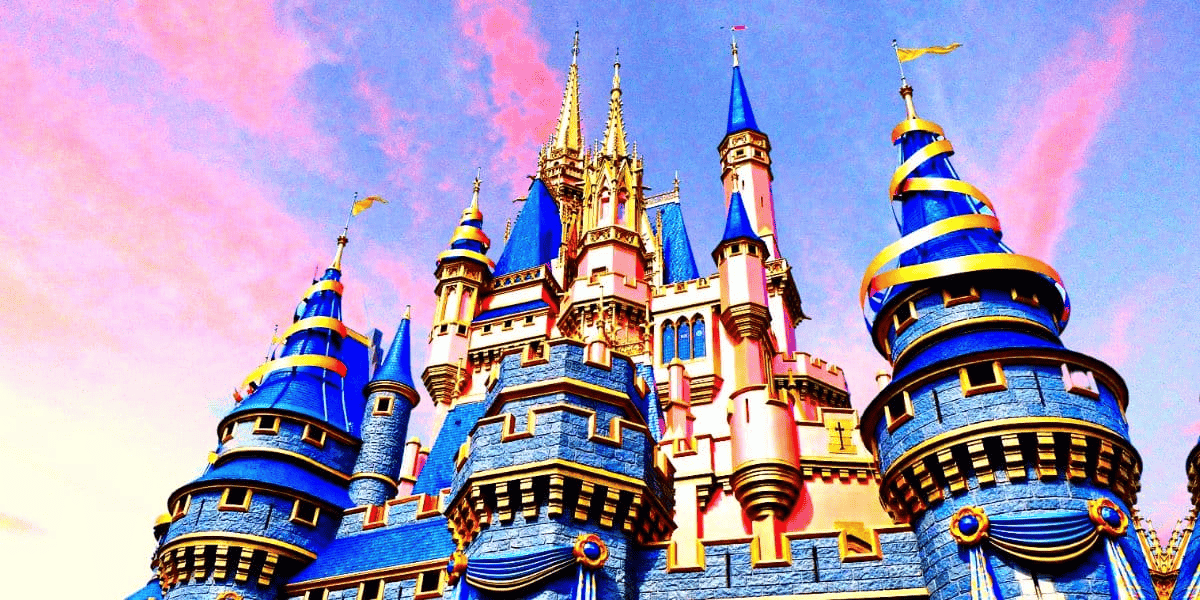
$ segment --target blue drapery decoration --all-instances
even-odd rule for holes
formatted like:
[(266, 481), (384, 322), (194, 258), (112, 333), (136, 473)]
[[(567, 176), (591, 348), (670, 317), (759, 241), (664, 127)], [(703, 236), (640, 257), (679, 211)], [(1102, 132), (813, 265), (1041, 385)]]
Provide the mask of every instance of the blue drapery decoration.
[(970, 506), (961, 508), (950, 521), (950, 532), (959, 543), (968, 548), (971, 574), (971, 600), (1003, 600), (983, 547), (985, 540), (994, 549), (1006, 555), (1040, 564), (1060, 564), (1075, 560), (1094, 548), (1103, 535), (1109, 567), (1112, 600), (1146, 600), (1146, 595), (1118, 540), (1126, 533), (1129, 521), (1127, 515), (1111, 499), (1101, 498), (1089, 502), (1083, 511), (1061, 511), (1028, 515), (1005, 515), (989, 517), (981, 507)]
[(509, 555), (486, 558), (475, 558), (470, 560), (465, 572), (465, 579), (474, 587), (491, 592), (506, 592), (522, 588), (539, 582), (577, 563), (573, 546), (562, 546), (520, 555)]
[(987, 534), (990, 542), (998, 550), (1016, 557), (1036, 562), (1068, 562), (1086, 553), (1099, 538), (1099, 533), (1087, 511), (1059, 511), (1052, 513), (1024, 516), (999, 516), (990, 518)]
[(597, 600), (595, 573), (590, 569), (586, 569), (581, 562), (577, 569), (577, 583), (573, 600)]

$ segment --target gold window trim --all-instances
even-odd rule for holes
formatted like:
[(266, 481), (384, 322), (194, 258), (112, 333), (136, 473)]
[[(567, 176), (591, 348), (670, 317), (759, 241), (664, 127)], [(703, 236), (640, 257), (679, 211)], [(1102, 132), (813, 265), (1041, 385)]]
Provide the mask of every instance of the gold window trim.
[(968, 286), (968, 294), (961, 296), (952, 296), (949, 289), (942, 289), (943, 306), (947, 308), (967, 303), (979, 301), (982, 297), (975, 286)]
[[(299, 499), (296, 499), (293, 504), (293, 508), (289, 520), (292, 522), (315, 527), (319, 521), (321, 509), (319, 505)], [(313, 516), (311, 521), (302, 518), (299, 514), (302, 504), (307, 504), (313, 508)]]
[(887, 403), (884, 407), (887, 426), (887, 431), (890, 433), (905, 423), (914, 418), (915, 412), (909, 392), (901, 391), (905, 410), (899, 415), (893, 415), (891, 411), (891, 404)]
[[(960, 383), (963, 391), (964, 397), (968, 397), (984, 393), (1006, 390), (1007, 384), (1003, 369), (999, 361), (993, 361), (990, 363), (994, 376), (994, 381), (977, 385), (972, 385), (969, 380), (967, 372), (968, 367), (973, 365), (964, 366), (959, 368)], [(975, 363), (978, 364), (988, 364), (986, 363)]]
[[(252, 489), (241, 487), (230, 487), (223, 490), (220, 502), (218, 506), (218, 510), (229, 511), (248, 511), (254, 493)], [(229, 495), (235, 489), (240, 489), (245, 491), (244, 501), (239, 504), (233, 504), (229, 502)]]

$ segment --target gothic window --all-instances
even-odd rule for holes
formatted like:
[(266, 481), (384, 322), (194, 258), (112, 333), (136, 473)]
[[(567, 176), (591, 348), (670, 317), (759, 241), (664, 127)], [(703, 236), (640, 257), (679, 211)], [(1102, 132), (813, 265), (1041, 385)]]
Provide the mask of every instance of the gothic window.
[(675, 328), (672, 322), (668, 322), (663, 324), (661, 339), (661, 351), (663, 365), (671, 362), (675, 357), (676, 340), (675, 333)]
[(693, 358), (703, 358), (706, 354), (705, 323), (703, 317), (697, 316), (693, 318), (692, 327), (692, 336), (693, 350), (692, 354)]
[(691, 331), (690, 326), (686, 319), (681, 319), (678, 323), (678, 340), (677, 353), (679, 358), (686, 361), (692, 359), (691, 344)]
[(290, 519), (292, 522), (310, 526), (315, 526), (318, 521), (320, 511), (319, 507), (312, 503), (297, 499), (294, 504)]

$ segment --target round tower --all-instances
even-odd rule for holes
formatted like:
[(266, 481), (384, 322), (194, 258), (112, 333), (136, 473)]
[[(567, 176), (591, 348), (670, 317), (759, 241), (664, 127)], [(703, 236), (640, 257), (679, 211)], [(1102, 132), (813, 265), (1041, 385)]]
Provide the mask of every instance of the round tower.
[(435, 412), (433, 431), (437, 432), (457, 393), (463, 377), (468, 343), (468, 329), (478, 310), (481, 292), (490, 281), (495, 263), (485, 255), (490, 247), (490, 240), (483, 230), (483, 214), (479, 207), (479, 194), (481, 181), (477, 175), (473, 183), (473, 193), (470, 205), (463, 211), (460, 224), (453, 233), (449, 248), (438, 255), (435, 276), (438, 280), (434, 291), (437, 299), (430, 336), (428, 365), (421, 375), (422, 381), (434, 404)]
[(363, 444), (356, 461), (349, 489), (350, 498), (358, 505), (380, 505), (397, 494), (410, 415), (420, 400), (411, 376), (410, 309), (406, 309), (386, 357), (364, 390), (368, 400), (363, 414), (362, 435)]
[(871, 263), (863, 280), (861, 296), (876, 349), (892, 364), (892, 376), (864, 412), (861, 428), (880, 465), (882, 503), (896, 520), (914, 526), (931, 599), (1017, 597), (1150, 598), (1154, 596), (1143, 554), (1129, 522), (1142, 461), (1130, 443), (1124, 412), (1128, 398), (1126, 386), (1115, 370), (1095, 358), (1066, 349), (1059, 338), (1071, 311), (1060, 276), (1046, 263), (1016, 254), (1001, 242), (1001, 228), (989, 199), (974, 186), (960, 179), (948, 160), (954, 149), (938, 124), (916, 117), (910, 86), (901, 89), (908, 115), (891, 133), (902, 163), (892, 177), (889, 193), (897, 208), (901, 239), (885, 248)]
[(295, 322), (286, 330), (277, 355), (250, 374), (234, 396), (238, 404), (218, 425), (218, 447), (203, 475), (176, 490), (169, 498), (170, 522), (160, 540), (156, 558), (165, 599), (212, 598), (226, 594), (245, 599), (276, 599), (286, 579), (310, 562), (334, 536), (343, 510), (352, 505), (346, 492), (359, 444), (358, 431), (370, 348), (364, 337), (349, 330), (341, 321), (341, 258), (348, 238), (342, 232), (333, 264), (314, 282), (297, 308)]
[(781, 525), (793, 507), (800, 490), (799, 449), (793, 406), (775, 394), (769, 377), (772, 346), (770, 335), (771, 318), (768, 306), (765, 260), (768, 250), (766, 243), (753, 231), (741, 194), (735, 191), (731, 196), (724, 234), (712, 255), (718, 267), (721, 298), (721, 318), (734, 343), (734, 363), (741, 366), (737, 371), (728, 411), (732, 449), (732, 486), (736, 497), (752, 521), (760, 559), (770, 559), (782, 556)]

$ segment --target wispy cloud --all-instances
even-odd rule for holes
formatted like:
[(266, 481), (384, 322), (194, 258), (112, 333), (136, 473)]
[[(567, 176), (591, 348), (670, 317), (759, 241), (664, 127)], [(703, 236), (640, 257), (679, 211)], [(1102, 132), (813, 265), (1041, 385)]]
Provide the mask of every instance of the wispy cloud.
[(0, 513), (0, 534), (8, 534), (27, 535), (43, 533), (44, 529), (31, 521), (14, 515)]
[(189, 92), (210, 103), (228, 110), (243, 127), (255, 133), (285, 142), (295, 154), (307, 154), (326, 148), (329, 142), (313, 128), (313, 108), (299, 96), (303, 74), (317, 62), (317, 54), (308, 41), (278, 19), (275, 3), (265, 0), (143, 0), (120, 14), (141, 34), (134, 43), (170, 76), (182, 80)]
[[(353, 86), (354, 95), (362, 101), (367, 110), (358, 127), (359, 131), (373, 138), (378, 149), (388, 160), (388, 181), (396, 187), (409, 191), (416, 191), (424, 176), (424, 155), (431, 145), (417, 137), (416, 131), (411, 125), (415, 117), (413, 113), (401, 110), (395, 106), (390, 96), (369, 78), (368, 74), (360, 72), (356, 77)], [(421, 223), (428, 216), (431, 205), (426, 198), (416, 194), (409, 194), (407, 205), (415, 223)]]
[(1114, 112), (1123, 86), (1129, 79), (1128, 73), (1138, 19), (1130, 9), (1124, 9), (1102, 20), (1100, 34), (1083, 30), (1073, 35), (1062, 59), (1047, 64), (1035, 80), (1047, 91), (1037, 105), (1029, 108), (1020, 122), (1033, 124), (1031, 133), (1004, 150), (998, 171), (1007, 175), (994, 194), (998, 212), (1005, 227), (1006, 241), (1018, 252), (1050, 260), (1063, 233), (1070, 223), (1070, 212), (1076, 201), (1080, 173), (1086, 168), (1098, 134)]
[(466, 56), (457, 61), (460, 67), (469, 70), (479, 69), (484, 61), (489, 67), (484, 86), (477, 87), (468, 82), (468, 88), (476, 91), (471, 106), (489, 120), (489, 139), (499, 143), (499, 156), (492, 162), (491, 173), (508, 182), (513, 192), (524, 193), (526, 183), (521, 175), (534, 171), (537, 150), (553, 131), (561, 101), (561, 79), (545, 62), (546, 45), (536, 32), (529, 5), (524, 2), (502, 2), (490, 0), (457, 0), (456, 13), (462, 32), (474, 51), (480, 52), (481, 56)]

